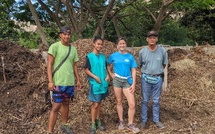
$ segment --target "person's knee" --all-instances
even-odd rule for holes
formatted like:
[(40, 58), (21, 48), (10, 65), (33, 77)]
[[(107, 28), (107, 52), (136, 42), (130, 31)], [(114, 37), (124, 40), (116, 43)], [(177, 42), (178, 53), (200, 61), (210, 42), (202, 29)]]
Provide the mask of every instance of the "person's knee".
[(98, 109), (97, 108), (99, 107), (100, 103), (93, 102), (95, 103), (92, 104), (92, 108)]
[(62, 103), (63, 106), (68, 106), (69, 104), (69, 99), (64, 99), (64, 101)]
[(135, 109), (135, 102), (131, 103), (129, 103), (129, 108), (131, 109)]
[(145, 99), (142, 99), (142, 103), (147, 104), (148, 104), (149, 100)]
[(153, 100), (153, 104), (154, 106), (158, 106), (160, 104), (159, 100)]
[(116, 99), (116, 105), (121, 106), (122, 104), (122, 99)]
[(58, 112), (59, 111), (61, 106), (59, 105), (53, 105), (51, 111), (52, 112)]

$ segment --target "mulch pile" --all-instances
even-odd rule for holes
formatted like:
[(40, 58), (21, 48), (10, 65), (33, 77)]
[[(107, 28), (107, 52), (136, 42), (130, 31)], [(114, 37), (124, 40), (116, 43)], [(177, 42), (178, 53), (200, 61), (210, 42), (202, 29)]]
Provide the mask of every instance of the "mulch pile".
[[(215, 56), (213, 52), (215, 52), (215, 48), (211, 46), (198, 46), (188, 50), (177, 48), (168, 49), (169, 60), (168, 77), (168, 89), (162, 93), (161, 106), (161, 120), (166, 127), (164, 129), (160, 130), (153, 124), (151, 114), (151, 108), (149, 108), (149, 121), (147, 127), (143, 131), (143, 133), (215, 133), (215, 106)], [(3, 57), (4, 67), (1, 60), (0, 69), (0, 94), (1, 98), (0, 105), (0, 133), (9, 134), (40, 134), (45, 133), (50, 109), (51, 105), (49, 98), (49, 93), (47, 89), (47, 84), (46, 65), (45, 61), (40, 54), (34, 53), (23, 47), (18, 44), (3, 39), (0, 43), (0, 57)], [(79, 58), (78, 67), (81, 78), (81, 82), (83, 86), (82, 90), (76, 92), (74, 100), (71, 101), (70, 108), (69, 123), (71, 123), (74, 129), (77, 134), (84, 134), (89, 133), (90, 117), (90, 110), (91, 102), (87, 101), (88, 89), (88, 80), (83, 70), (86, 54), (92, 51), (92, 43), (91, 39), (84, 39), (74, 42), (73, 45), (78, 49)], [(122, 131), (117, 131), (117, 114), (115, 104), (115, 99), (111, 84), (110, 83), (109, 92), (109, 97), (102, 103), (101, 116), (107, 129), (105, 132), (97, 132), (103, 134), (117, 134), (132, 133), (126, 129)], [(138, 76), (136, 88), (136, 109), (135, 122), (137, 125), (140, 121), (140, 113), (141, 99), (140, 82), (139, 78), (140, 72), (138, 68)], [(116, 51), (116, 47), (114, 43), (106, 41), (102, 52), (108, 57), (112, 52)], [(128, 107), (124, 96), (124, 114), (125, 120), (127, 123), (127, 109)], [(61, 122), (60, 115), (55, 128), (55, 133), (61, 133), (59, 128)], [(137, 60), (138, 50), (135, 50), (135, 57)], [(6, 83), (3, 76), (4, 76), (3, 69), (5, 69)], [(207, 53), (209, 49), (213, 53)], [(151, 107), (151, 102), (149, 104)]]
[[(43, 113), (47, 111), (47, 107), (44, 103), (40, 103), (45, 101), (43, 95), (43, 91), (47, 86), (47, 81), (45, 68), (46, 64), (44, 62), (45, 60), (39, 55), (33, 53), (29, 50), (19, 45), (3, 39), (0, 43), (0, 55), (1, 59), (0, 70), (1, 68), (0, 75), (0, 94), (1, 98), (0, 105), (0, 133), (28, 133), (34, 130), (35, 124), (32, 124), (32, 119), (39, 116)], [(4, 67), (6, 79), (4, 79), (3, 66), (4, 62)]]

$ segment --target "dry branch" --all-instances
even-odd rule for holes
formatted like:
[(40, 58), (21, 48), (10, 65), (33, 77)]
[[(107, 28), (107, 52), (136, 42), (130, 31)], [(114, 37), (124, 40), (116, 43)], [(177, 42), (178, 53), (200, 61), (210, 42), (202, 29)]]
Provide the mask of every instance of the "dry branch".
[(5, 69), (4, 62), (4, 58), (5, 57), (1, 56), (2, 63), (3, 73), (4, 83), (6, 83), (6, 78)]

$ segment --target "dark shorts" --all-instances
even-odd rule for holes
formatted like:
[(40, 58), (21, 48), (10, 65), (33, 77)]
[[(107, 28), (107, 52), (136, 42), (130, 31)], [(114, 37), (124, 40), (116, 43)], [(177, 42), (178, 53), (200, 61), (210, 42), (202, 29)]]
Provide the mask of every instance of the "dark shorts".
[(92, 102), (100, 102), (105, 99), (108, 95), (108, 89), (106, 93), (102, 94), (94, 94), (93, 91), (93, 86), (94, 85), (90, 84), (89, 95), (88, 96), (88, 100), (90, 100)]
[(122, 89), (129, 88), (131, 86), (128, 82), (127, 79), (124, 79), (116, 77), (113, 79), (113, 87), (118, 88), (124, 88)]
[(74, 96), (74, 86), (56, 86), (54, 91), (53, 92), (53, 101), (56, 103), (60, 103), (64, 101), (64, 99), (70, 98)]

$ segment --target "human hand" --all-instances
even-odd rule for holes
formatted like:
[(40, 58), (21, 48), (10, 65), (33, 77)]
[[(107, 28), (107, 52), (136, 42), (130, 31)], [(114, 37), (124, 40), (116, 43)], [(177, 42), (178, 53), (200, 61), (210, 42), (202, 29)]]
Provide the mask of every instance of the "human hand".
[(100, 84), (101, 82), (100, 78), (96, 76), (95, 81), (96, 79), (96, 82)]
[(130, 90), (129, 88), (130, 93), (134, 94), (135, 90), (135, 85), (133, 83), (130, 87)]
[(54, 91), (55, 87), (54, 83), (53, 82), (49, 82), (48, 85), (48, 90), (53, 91)]
[(78, 80), (76, 84), (77, 90), (80, 90), (81, 88), (80, 80), (79, 82)]
[(111, 78), (107, 75), (108, 76), (104, 79), (107, 81), (111, 80), (109, 79)]
[(111, 78), (114, 79), (116, 77), (114, 73), (111, 73)]

